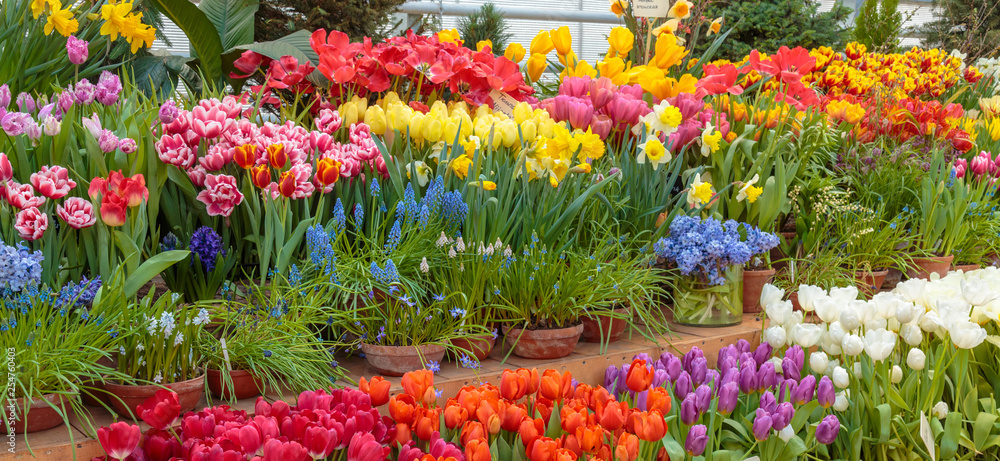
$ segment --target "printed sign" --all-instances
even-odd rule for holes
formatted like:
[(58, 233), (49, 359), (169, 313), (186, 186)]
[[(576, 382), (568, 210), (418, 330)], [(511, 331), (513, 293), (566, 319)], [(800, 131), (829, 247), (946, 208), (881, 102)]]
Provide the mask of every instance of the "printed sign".
[(633, 15), (637, 17), (656, 18), (666, 17), (670, 7), (669, 0), (631, 0)]
[(494, 102), (493, 107), (494, 111), (501, 111), (509, 117), (513, 117), (515, 108), (519, 102), (508, 94), (495, 90), (491, 90), (490, 96)]

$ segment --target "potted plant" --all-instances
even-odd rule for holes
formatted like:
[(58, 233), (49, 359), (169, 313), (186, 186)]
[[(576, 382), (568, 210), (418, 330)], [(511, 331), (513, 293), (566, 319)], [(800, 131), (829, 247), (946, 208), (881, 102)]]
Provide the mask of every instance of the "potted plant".
[[(200, 304), (214, 312), (218, 327), (212, 332), (203, 331), (198, 346), (206, 371), (206, 381), (212, 395), (231, 401), (252, 397), (283, 386), (295, 393), (324, 388), (344, 377), (345, 372), (332, 357), (334, 349), (330, 343), (321, 339), (318, 333), (324, 326), (344, 322), (346, 311), (328, 309), (322, 303), (336, 287), (332, 284), (321, 280), (312, 282), (276, 276), (270, 279), (267, 286), (250, 285), (242, 302), (228, 299)], [(293, 276), (298, 270), (294, 264), (291, 270)]]
[(909, 215), (903, 213), (889, 217), (882, 202), (869, 208), (858, 204), (852, 204), (833, 213), (833, 232), (837, 240), (835, 247), (843, 257), (844, 266), (849, 273), (853, 273), (859, 291), (870, 297), (879, 292), (890, 267), (907, 269), (910, 264), (910, 257), (903, 250), (911, 245), (912, 237), (909, 231)]
[(148, 295), (140, 301), (129, 304), (123, 311), (123, 319), (118, 327), (122, 335), (118, 352), (118, 372), (127, 377), (104, 382), (104, 389), (116, 410), (121, 413), (132, 414), (136, 407), (160, 389), (167, 388), (178, 394), (182, 412), (190, 411), (197, 405), (204, 390), (204, 371), (198, 342), (205, 326), (209, 321), (209, 312), (206, 308), (180, 303), (180, 295), (168, 291), (154, 299), (154, 295)]
[(1000, 224), (997, 220), (996, 212), (985, 202), (975, 202), (970, 204), (968, 214), (966, 218), (967, 233), (961, 241), (957, 242), (953, 250), (954, 258), (952, 270), (962, 270), (966, 272), (981, 268), (992, 263), (991, 256), (997, 252), (997, 247), (1000, 242), (997, 237), (1000, 233)]
[(674, 283), (674, 318), (677, 323), (696, 326), (718, 326), (739, 324), (742, 320), (743, 308), (742, 269), (754, 256), (764, 254), (779, 243), (776, 236), (749, 225), (731, 220), (723, 222), (713, 218), (703, 219), (681, 215), (671, 222), (668, 236), (658, 241), (654, 247), (657, 254), (676, 267), (679, 273)]
[(929, 169), (921, 178), (916, 201), (913, 232), (914, 236), (914, 249), (913, 268), (907, 271), (907, 277), (928, 279), (934, 273), (944, 277), (950, 269), (954, 258), (953, 250), (956, 244), (964, 239), (969, 230), (965, 223), (970, 204), (983, 197), (988, 186), (988, 181), (974, 181), (970, 178), (957, 178), (954, 169), (945, 162), (943, 153), (934, 153)]
[[(187, 246), (191, 253), (185, 260), (163, 271), (161, 275), (170, 290), (183, 295), (185, 300), (189, 302), (212, 299), (216, 296), (238, 259), (234, 252), (223, 247), (222, 238), (210, 227), (202, 226), (191, 235)], [(169, 251), (183, 248), (182, 242), (171, 232), (161, 240), (160, 251)]]

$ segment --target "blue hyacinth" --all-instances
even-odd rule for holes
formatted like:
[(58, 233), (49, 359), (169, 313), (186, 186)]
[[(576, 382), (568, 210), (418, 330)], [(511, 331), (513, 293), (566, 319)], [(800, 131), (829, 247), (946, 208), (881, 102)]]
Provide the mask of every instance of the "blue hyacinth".
[(354, 211), (354, 223), (355, 229), (360, 231), (363, 225), (364, 221), (364, 210), (360, 204), (356, 204)]
[(41, 251), (32, 252), (24, 245), (20, 243), (17, 247), (5, 245), (0, 239), (0, 288), (6, 287), (12, 292), (19, 292), (27, 286), (35, 285), (40, 282), (42, 270), (41, 263), (44, 258)]
[(385, 250), (386, 254), (392, 254), (398, 246), (400, 242), (401, 238), (401, 219), (397, 218), (390, 230), (385, 246)]
[(207, 226), (203, 226), (195, 231), (191, 238), (189, 245), (190, 251), (198, 256), (201, 262), (205, 272), (210, 272), (215, 269), (216, 260), (219, 255), (225, 256), (226, 252), (222, 247), (222, 239), (213, 229)]
[[(687, 216), (678, 216), (670, 225), (670, 234), (655, 243), (652, 249), (660, 256), (675, 264), (683, 275), (700, 275), (713, 285), (725, 284), (725, 272), (729, 267), (746, 264), (756, 255), (763, 254), (778, 245), (778, 238), (773, 234), (762, 231), (758, 228), (731, 220), (723, 222), (711, 218), (703, 220)], [(746, 235), (745, 240), (741, 235), (741, 231)]]

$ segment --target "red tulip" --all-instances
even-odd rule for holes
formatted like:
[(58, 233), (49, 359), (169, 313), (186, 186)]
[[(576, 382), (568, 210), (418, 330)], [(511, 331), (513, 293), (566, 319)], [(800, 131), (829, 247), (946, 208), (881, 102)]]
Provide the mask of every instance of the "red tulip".
[(98, 438), (101, 445), (105, 452), (112, 458), (122, 460), (128, 457), (137, 448), (141, 435), (141, 429), (136, 425), (132, 425), (122, 421), (113, 423), (109, 426), (98, 429)]
[(638, 393), (647, 390), (651, 385), (654, 375), (652, 371), (647, 366), (645, 360), (635, 359), (632, 363), (626, 377), (626, 384), (631, 391)]
[(173, 458), (182, 456), (182, 447), (179, 441), (169, 432), (152, 429), (145, 434), (142, 443), (142, 448), (145, 453), (147, 461), (167, 461)]
[(257, 187), (262, 189), (268, 187), (271, 182), (271, 176), (270, 171), (267, 165), (261, 165), (252, 168), (251, 173), (252, 183)]
[(291, 171), (286, 171), (281, 176), (278, 186), (279, 193), (286, 198), (290, 198), (295, 192), (297, 184), (296, 183), (296, 175)]
[(255, 165), (257, 158), (257, 145), (253, 144), (244, 144), (246, 145), (236, 146), (233, 159), (237, 164), (239, 166), (244, 169), (249, 169)]
[(160, 430), (165, 430), (171, 427), (180, 415), (180, 406), (178, 394), (168, 389), (158, 389), (154, 395), (150, 397), (136, 408), (136, 412), (142, 420), (154, 428)]
[(306, 429), (302, 440), (302, 444), (308, 455), (314, 460), (327, 458), (333, 451), (336, 446), (340, 444), (340, 434), (335, 430), (317, 426), (313, 426)]
[(109, 193), (103, 196), (100, 210), (102, 221), (109, 226), (114, 227), (122, 226), (126, 220), (126, 212), (128, 203), (126, 199), (116, 194)]
[(371, 433), (367, 433), (357, 432), (352, 438), (349, 444), (347, 452), (347, 461), (368, 461), (385, 459), (390, 454), (390, 448), (382, 446)]
[(272, 168), (280, 170), (286, 165), (288, 158), (283, 144), (272, 144), (267, 147), (268, 159)]
[(321, 185), (326, 186), (336, 183), (340, 176), (341, 163), (331, 158), (324, 158), (318, 162), (315, 178)]
[(283, 442), (278, 439), (271, 439), (264, 445), (262, 461), (304, 461), (311, 460), (305, 449), (299, 444), (295, 442)]

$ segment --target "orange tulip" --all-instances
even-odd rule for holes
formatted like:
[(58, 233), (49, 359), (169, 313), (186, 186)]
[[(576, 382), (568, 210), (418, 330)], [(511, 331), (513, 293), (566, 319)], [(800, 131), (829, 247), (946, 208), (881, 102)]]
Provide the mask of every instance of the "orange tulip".
[(515, 401), (524, 397), (527, 393), (528, 384), (524, 376), (518, 372), (509, 370), (504, 371), (501, 377), (500, 392), (504, 399)]
[(487, 423), (491, 416), (496, 415), (499, 409), (499, 402), (492, 402), (488, 400), (481, 400), (474, 414), (476, 419), (484, 424)]
[(556, 451), (554, 461), (574, 461), (578, 459), (578, 456), (573, 452), (567, 449), (563, 448)]
[(467, 446), (471, 440), (482, 439), (486, 439), (487, 433), (482, 423), (475, 421), (468, 421), (463, 428), (460, 437), (462, 444)]
[(499, 414), (501, 423), (501, 427), (504, 431), (513, 432), (517, 431), (522, 421), (528, 418), (527, 410), (524, 406), (511, 404), (501, 400)]
[(252, 182), (257, 188), (267, 188), (271, 182), (271, 178), (270, 171), (267, 165), (261, 165), (252, 168), (251, 172)]
[(285, 171), (281, 176), (278, 185), (278, 189), (281, 195), (289, 199), (294, 193), (296, 189), (296, 175), (291, 171)]
[(359, 390), (369, 395), (372, 406), (377, 407), (384, 405), (389, 401), (389, 391), (391, 386), (390, 383), (380, 376), (374, 376), (371, 381), (367, 381), (363, 376), (359, 382)]
[(467, 461), (490, 461), (492, 456), (487, 441), (484, 439), (474, 439), (465, 444), (465, 453)]
[(640, 441), (636, 435), (625, 432), (624, 431), (619, 438), (615, 447), (615, 459), (622, 461), (633, 461), (638, 458)]
[(495, 435), (499, 433), (501, 428), (501, 422), (500, 418), (498, 414), (494, 413), (489, 417), (485, 423), (485, 427), (490, 434), (491, 435)]
[(603, 446), (605, 433), (604, 429), (598, 425), (589, 425), (585, 427), (582, 426), (577, 428), (575, 433), (577, 441), (579, 442), (581, 450), (586, 453), (595, 454)]
[(610, 402), (599, 415), (600, 424), (608, 431), (616, 431), (624, 427), (628, 410), (628, 405), (624, 402)]
[(645, 391), (650, 387), (654, 376), (653, 372), (647, 366), (645, 360), (635, 359), (631, 365), (626, 378), (626, 384), (630, 390), (637, 393)]
[(657, 410), (662, 414), (666, 414), (670, 411), (671, 405), (671, 398), (666, 389), (659, 387), (649, 389), (647, 396), (647, 411)]
[(584, 402), (589, 406), (589, 402), (591, 401), (591, 397), (593, 392), (593, 388), (591, 386), (584, 383), (580, 383), (573, 391), (572, 395), (574, 399), (580, 400)]
[(405, 445), (412, 440), (412, 433), (409, 424), (402, 423), (398, 423), (396, 426), (396, 441), (401, 445)]
[(591, 395), (588, 405), (590, 409), (598, 413), (600, 413), (603, 408), (613, 401), (613, 397), (610, 394), (604, 387), (596, 387)]
[(415, 421), (418, 415), (415, 401), (412, 396), (405, 394), (392, 396), (389, 401), (389, 409), (390, 415), (397, 423), (410, 424)]
[(640, 439), (651, 442), (658, 442), (666, 435), (666, 425), (664, 417), (658, 411), (654, 410), (649, 412), (634, 413), (633, 419), (635, 423), (634, 432)]
[(434, 401), (433, 380), (433, 372), (429, 370), (419, 370), (406, 373), (402, 378), (402, 386), (405, 393), (424, 403), (425, 405), (429, 405)]
[(416, 419), (414, 427), (417, 437), (422, 440), (429, 441), (433, 433), (440, 430), (440, 409), (435, 409), (433, 410), (424, 410), (422, 415)]
[(561, 409), (560, 414), (561, 426), (566, 433), (574, 434), (577, 428), (587, 424), (587, 410), (582, 411), (582, 412), (568, 406), (565, 406)]
[(579, 441), (574, 434), (564, 434), (559, 441), (560, 441), (561, 449), (565, 449), (577, 457), (581, 456), (583, 453)]
[(285, 166), (288, 160), (288, 157), (285, 151), (285, 148), (283, 144), (272, 144), (267, 147), (268, 159), (271, 167), (279, 170)]
[(463, 425), (469, 418), (469, 414), (466, 409), (456, 404), (452, 405), (450, 404), (445, 407), (444, 414), (445, 424), (447, 428), (454, 429)]
[(518, 368), (517, 373), (524, 378), (527, 385), (526, 395), (531, 395), (536, 393), (540, 385), (540, 378), (537, 369), (533, 368), (532, 369)]
[(545, 399), (537, 399), (535, 402), (535, 410), (541, 417), (544, 421), (548, 421), (550, 419), (551, 413), (553, 410), (552, 402)]
[(529, 461), (545, 461), (554, 460), (558, 449), (560, 448), (558, 442), (548, 437), (540, 437), (532, 441), (532, 442), (527, 448), (526, 455), (527, 453)]
[(237, 164), (239, 166), (244, 169), (249, 169), (255, 165), (257, 158), (257, 145), (253, 144), (244, 144), (246, 145), (236, 146), (234, 154), (234, 160)]
[(317, 181), (324, 186), (336, 183), (340, 177), (341, 163), (331, 158), (324, 158), (318, 162), (317, 169), (315, 177)]
[(482, 393), (477, 389), (467, 385), (460, 390), (456, 397), (458, 404), (467, 410), (471, 417), (474, 417), (480, 403), (483, 399)]
[(524, 419), (520, 424), (518, 431), (521, 440), (524, 446), (527, 447), (531, 444), (531, 442), (538, 438), (544, 433), (545, 429), (543, 421), (540, 417), (535, 419)]
[(556, 370), (546, 370), (541, 378), (539, 390), (539, 395), (547, 399), (554, 401), (561, 400), (563, 396), (563, 380)]

